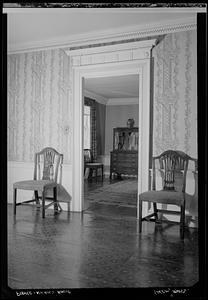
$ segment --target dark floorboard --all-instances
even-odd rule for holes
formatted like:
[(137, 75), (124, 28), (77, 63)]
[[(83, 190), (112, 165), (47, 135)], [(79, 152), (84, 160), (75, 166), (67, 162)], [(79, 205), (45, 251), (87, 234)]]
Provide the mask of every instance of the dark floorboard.
[(179, 238), (179, 225), (170, 226), (144, 222), (142, 235), (138, 233), (138, 224), (136, 218), (118, 208), (113, 210), (110, 205), (87, 210), (82, 213), (68, 213), (64, 211), (57, 215), (53, 215), (53, 210), (46, 210), (46, 218), (42, 219), (41, 212), (36, 210), (35, 206), (26, 205), (17, 207), (17, 215), (13, 218), (12, 205), (8, 205), (8, 282), (10, 287), (14, 289), (89, 288), (100, 288), (111, 287), (115, 288), (134, 287), (190, 287), (198, 281), (198, 229), (190, 229), (186, 231), (184, 242)]

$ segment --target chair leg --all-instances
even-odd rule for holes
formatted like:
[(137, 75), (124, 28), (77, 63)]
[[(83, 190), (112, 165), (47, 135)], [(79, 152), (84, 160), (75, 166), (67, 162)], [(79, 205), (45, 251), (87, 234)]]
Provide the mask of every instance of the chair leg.
[(93, 175), (93, 170), (94, 169), (90, 168), (89, 169), (88, 181), (90, 179), (92, 179)]
[(143, 201), (139, 200), (139, 231), (141, 234), (142, 230), (142, 202)]
[(54, 204), (54, 212), (57, 213), (58, 211), (57, 196), (57, 187), (54, 187), (53, 190)]
[(40, 208), (40, 203), (38, 195), (38, 191), (34, 191), (35, 197), (37, 208)]
[(181, 211), (180, 226), (181, 238), (184, 239), (185, 222), (185, 204), (181, 205)]
[(42, 218), (45, 218), (45, 190), (43, 190), (42, 193)]
[(16, 202), (17, 190), (15, 187), (13, 190), (13, 212), (15, 216), (16, 214)]
[(70, 212), (70, 202), (67, 202), (67, 211)]
[(96, 182), (97, 180), (97, 167), (95, 170)]

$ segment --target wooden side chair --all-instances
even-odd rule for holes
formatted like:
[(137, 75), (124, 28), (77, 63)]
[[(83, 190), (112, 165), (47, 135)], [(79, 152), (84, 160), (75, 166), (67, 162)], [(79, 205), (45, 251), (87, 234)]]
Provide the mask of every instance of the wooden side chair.
[(97, 181), (98, 172), (98, 169), (101, 169), (101, 176), (103, 181), (103, 165), (104, 164), (97, 162), (94, 161), (91, 149), (84, 149), (84, 175), (86, 170), (88, 167), (90, 171), (89, 176), (89, 178), (92, 178), (93, 172), (95, 169), (95, 175)]
[[(181, 238), (184, 238), (185, 219), (186, 189), (186, 178), (188, 167), (189, 161), (193, 161), (195, 166), (195, 171), (197, 171), (197, 159), (192, 158), (183, 152), (179, 151), (167, 150), (160, 155), (153, 158), (152, 167), (152, 190), (144, 192), (139, 195), (139, 232), (143, 231), (142, 230), (142, 221), (146, 221), (165, 222), (172, 223), (171, 221), (162, 219), (158, 220), (158, 213), (171, 214), (176, 214), (180, 215), (180, 228)], [(142, 216), (142, 205), (144, 201), (146, 201), (153, 204), (153, 213), (146, 216)], [(160, 174), (162, 178), (162, 190), (156, 190), (156, 162), (158, 165), (158, 169)], [(177, 211), (165, 209), (158, 209), (157, 206), (158, 203), (163, 204), (180, 206), (180, 211)]]
[[(62, 172), (63, 154), (58, 153), (56, 150), (50, 147), (47, 147), (35, 154), (34, 176), (33, 180), (20, 181), (13, 184), (13, 211), (16, 216), (16, 206), (20, 205), (25, 203), (36, 202), (37, 206), (40, 207), (40, 200), (42, 200), (42, 217), (45, 218), (45, 210), (54, 204), (54, 211), (58, 212), (59, 207), (61, 211), (61, 207), (57, 200), (57, 191), (58, 183), (62, 176)], [(34, 195), (35, 195), (34, 199), (30, 200), (24, 201), (17, 203), (17, 189), (25, 190), (29, 190), (34, 191)], [(46, 197), (46, 192), (53, 190), (53, 198)], [(46, 205), (46, 201), (49, 201), (50, 203)]]

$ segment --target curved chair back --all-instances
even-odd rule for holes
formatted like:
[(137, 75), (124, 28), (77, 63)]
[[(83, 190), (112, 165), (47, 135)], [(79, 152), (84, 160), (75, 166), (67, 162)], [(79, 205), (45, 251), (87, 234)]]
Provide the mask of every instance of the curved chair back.
[(91, 149), (84, 149), (84, 162), (87, 163), (92, 163), (93, 162), (93, 158)]
[(49, 147), (47, 147), (35, 154), (35, 161), (34, 176), (34, 180), (52, 180), (58, 183), (61, 183), (62, 177), (62, 172), (63, 154), (61, 154), (55, 150), (56, 149)]
[(190, 160), (194, 161), (195, 165), (195, 172), (197, 169), (197, 160), (191, 157), (185, 153), (181, 151), (179, 151), (167, 150), (160, 155), (153, 158), (153, 190), (157, 189), (156, 188), (156, 180), (155, 176), (156, 170), (156, 160), (158, 160), (159, 164), (159, 170), (162, 178), (163, 186), (163, 190), (173, 190), (185, 192), (186, 186), (186, 178), (188, 166)]

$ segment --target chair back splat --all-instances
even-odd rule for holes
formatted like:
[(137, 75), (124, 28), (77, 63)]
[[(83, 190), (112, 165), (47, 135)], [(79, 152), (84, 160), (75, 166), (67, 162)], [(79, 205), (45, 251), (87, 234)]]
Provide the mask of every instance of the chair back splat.
[(92, 163), (93, 161), (93, 157), (91, 149), (84, 149), (84, 162), (87, 163)]
[[(159, 156), (153, 158), (154, 163), (153, 166), (155, 168), (155, 161), (159, 159), (159, 171), (160, 171), (163, 183), (163, 189), (166, 190), (174, 190), (181, 191), (185, 192), (186, 182), (186, 176), (190, 157), (187, 155), (183, 155), (181, 151), (172, 151), (170, 150), (163, 153)], [(154, 171), (154, 178), (155, 176), (155, 170)]]
[[(152, 162), (152, 190), (144, 192), (139, 195), (139, 230), (141, 233), (142, 227), (142, 221), (154, 221), (158, 222), (158, 212), (166, 214), (180, 214), (180, 223), (181, 233), (182, 238), (184, 237), (185, 217), (186, 183), (187, 171), (189, 166), (189, 162), (192, 161), (195, 167), (195, 174), (198, 168), (197, 159), (191, 157), (185, 153), (181, 151), (175, 150), (168, 150), (157, 156), (153, 157)], [(149, 214), (148, 216), (142, 217), (142, 205), (143, 201), (149, 202), (153, 203), (153, 213)], [(175, 205), (180, 207), (180, 211), (177, 211), (165, 209), (157, 209), (157, 203), (168, 205)], [(156, 177), (157, 179), (156, 173), (161, 175), (162, 183), (162, 190), (156, 190)], [(160, 222), (164, 221), (168, 222), (168, 220), (160, 219)]]
[(61, 183), (62, 174), (63, 154), (59, 154), (55, 149), (47, 147), (48, 148), (45, 148), (41, 151), (35, 154), (35, 163), (34, 176), (34, 180), (52, 180), (56, 182)]

